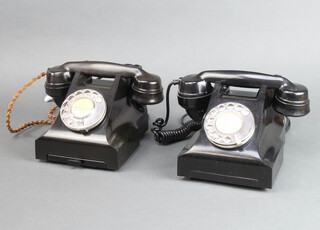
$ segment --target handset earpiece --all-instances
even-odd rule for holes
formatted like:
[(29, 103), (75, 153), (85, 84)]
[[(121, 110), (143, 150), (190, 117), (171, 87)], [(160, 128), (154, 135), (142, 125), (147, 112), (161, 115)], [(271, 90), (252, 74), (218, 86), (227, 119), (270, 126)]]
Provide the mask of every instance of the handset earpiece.
[[(213, 89), (210, 83), (204, 81), (200, 79), (195, 77), (195, 75), (188, 75), (190, 76), (183, 77), (178, 80), (174, 80), (169, 84), (167, 88), (166, 99), (166, 110), (167, 110), (165, 119), (159, 118), (152, 124), (157, 127), (151, 129), (154, 134), (154, 137), (157, 142), (161, 144), (168, 144), (179, 141), (184, 140), (190, 136), (190, 133), (197, 131), (201, 128), (203, 115), (205, 114)], [(172, 85), (179, 85), (178, 96), (178, 101), (180, 105), (184, 108), (189, 116), (192, 120), (185, 122), (182, 121), (182, 126), (176, 129), (172, 130), (162, 130), (166, 125), (168, 121), (169, 117), (170, 109), (169, 103), (170, 89)]]
[(287, 116), (298, 117), (307, 115), (310, 111), (310, 104), (308, 95), (308, 91), (306, 87), (300, 84), (294, 84), (294, 87), (282, 87), (280, 88), (275, 96), (275, 99), (273, 105), (274, 109), (280, 113), (285, 115)]
[(180, 79), (179, 82), (178, 99), (179, 105), (185, 109), (187, 113), (194, 121), (199, 122), (201, 121), (207, 109), (208, 104), (213, 90), (213, 88), (210, 83), (203, 80), (199, 78), (195, 77), (197, 75), (189, 75)]
[(86, 61), (79, 62), (68, 62), (62, 65), (51, 68), (48, 69), (47, 76), (47, 80), (45, 86), (47, 94), (53, 98), (57, 105), (61, 106), (62, 103), (67, 93), (69, 87), (72, 80), (72, 76), (74, 72), (81, 72), (85, 74), (89, 74), (95, 76), (110, 78), (114, 78), (116, 75), (120, 75), (124, 77), (134, 78), (131, 95), (133, 100), (142, 104), (153, 104), (160, 103), (163, 99), (163, 91), (161, 83), (161, 79), (157, 75), (151, 74), (145, 71), (139, 65), (124, 65), (106, 62)]
[(57, 67), (52, 67), (54, 68), (49, 68), (47, 71), (46, 77), (47, 79), (45, 84), (45, 88), (46, 94), (53, 98), (54, 102), (60, 107), (62, 104), (65, 98), (71, 83), (73, 76), (73, 74), (67, 71), (65, 71), (57, 69)]

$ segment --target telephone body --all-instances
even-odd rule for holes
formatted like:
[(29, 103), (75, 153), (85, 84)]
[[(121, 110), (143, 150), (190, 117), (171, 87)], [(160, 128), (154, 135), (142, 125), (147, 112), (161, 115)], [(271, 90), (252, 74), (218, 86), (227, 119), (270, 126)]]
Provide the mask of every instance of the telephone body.
[[(200, 131), (196, 132), (178, 156), (178, 167), (177, 174), (182, 177), (260, 188), (271, 188), (283, 161), (283, 146), (285, 142), (285, 134), (291, 125), (288, 116), (298, 117), (306, 115), (310, 112), (307, 88), (302, 85), (292, 83), (288, 80), (280, 76), (252, 72), (238, 71), (205, 71), (198, 74), (183, 77), (173, 83), (179, 85), (178, 98), (179, 103), (193, 120), (188, 124), (176, 130), (154, 132), (156, 140), (176, 141), (187, 136), (186, 130), (199, 126)], [(252, 88), (257, 90), (248, 90)]]
[(163, 99), (161, 80), (158, 76), (146, 72), (139, 65), (123, 65), (114, 63), (85, 61), (83, 62), (70, 62), (48, 69), (45, 84), (46, 92), (60, 108), (59, 116), (50, 129), (36, 141), (36, 158), (41, 160), (67, 164), (69, 165), (114, 170), (118, 170), (135, 151), (148, 128), (148, 115), (146, 105), (160, 103)]

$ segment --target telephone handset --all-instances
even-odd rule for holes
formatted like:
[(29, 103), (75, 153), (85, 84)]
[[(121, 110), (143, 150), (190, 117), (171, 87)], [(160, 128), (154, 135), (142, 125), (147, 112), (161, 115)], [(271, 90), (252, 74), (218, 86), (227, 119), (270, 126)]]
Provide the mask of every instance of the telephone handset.
[(157, 75), (151, 74), (143, 70), (141, 66), (137, 65), (125, 64), (125, 65), (107, 62), (89, 61), (82, 61), (78, 62), (68, 62), (62, 65), (49, 68), (47, 72), (47, 79), (45, 87), (48, 95), (53, 97), (57, 105), (61, 105), (72, 81), (74, 74), (78, 72), (92, 76), (104, 78), (115, 78), (116, 76), (120, 76), (132, 79), (131, 94), (132, 99), (139, 103), (146, 104), (155, 104), (160, 103), (163, 99), (161, 80)]
[[(252, 72), (238, 71), (205, 71), (198, 74), (186, 76), (172, 82), (170, 86), (174, 84), (179, 84), (178, 103), (184, 108), (191, 119), (180, 128), (175, 130), (161, 131), (168, 120), (169, 115), (168, 110), (166, 120), (159, 119), (154, 123), (157, 127), (153, 129), (157, 141), (165, 144), (185, 139), (193, 131), (199, 130), (186, 147), (181, 152), (178, 157), (178, 175), (184, 177), (261, 188), (271, 188), (283, 160), (283, 149), (285, 134), (291, 125), (288, 116), (297, 117), (307, 115), (310, 111), (307, 87), (299, 84), (294, 84), (287, 79), (280, 76)], [(168, 100), (168, 89), (167, 94), (167, 104)]]
[(141, 139), (148, 128), (148, 115), (146, 105), (160, 103), (163, 99), (161, 80), (158, 76), (144, 71), (140, 65), (124, 65), (106, 62), (82, 61), (84, 62), (70, 62), (48, 69), (46, 76), (47, 79), (45, 85), (46, 92), (60, 108), (59, 116), (51, 128), (43, 136), (36, 140), (36, 158), (42, 160), (63, 163), (71, 165), (116, 170), (122, 166), (138, 146)]

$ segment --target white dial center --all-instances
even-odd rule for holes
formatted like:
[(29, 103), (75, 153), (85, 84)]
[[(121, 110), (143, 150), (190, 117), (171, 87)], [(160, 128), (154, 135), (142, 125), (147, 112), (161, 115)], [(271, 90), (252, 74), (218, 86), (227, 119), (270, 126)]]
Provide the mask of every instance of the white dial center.
[(218, 115), (217, 119), (215, 124), (218, 131), (224, 134), (232, 134), (236, 133), (242, 128), (243, 124), (243, 118), (238, 112), (234, 111), (225, 111)]
[(92, 99), (84, 97), (81, 97), (74, 101), (74, 102), (71, 106), (71, 111), (74, 116), (74, 117), (79, 118), (84, 118), (90, 115), (93, 111), (95, 106), (94, 107), (94, 103)]

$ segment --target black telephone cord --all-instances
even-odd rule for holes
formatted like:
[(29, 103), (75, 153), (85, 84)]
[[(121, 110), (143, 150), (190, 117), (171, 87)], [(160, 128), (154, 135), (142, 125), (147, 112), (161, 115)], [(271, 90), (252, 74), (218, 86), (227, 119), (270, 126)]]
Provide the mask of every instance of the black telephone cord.
[(168, 144), (184, 140), (188, 137), (191, 132), (197, 131), (201, 128), (202, 124), (202, 122), (196, 122), (192, 120), (188, 121), (184, 123), (183, 121), (186, 116), (184, 115), (181, 120), (182, 124), (182, 126), (181, 127), (174, 130), (164, 130), (163, 132), (162, 128), (167, 124), (169, 118), (170, 112), (169, 98), (170, 94), (170, 89), (172, 85), (176, 85), (180, 82), (178, 80), (174, 80), (168, 85), (166, 93), (166, 116), (165, 120), (161, 118), (156, 119), (153, 123), (153, 125), (157, 127), (151, 129), (151, 130), (154, 134), (154, 138), (158, 143), (163, 144)]

